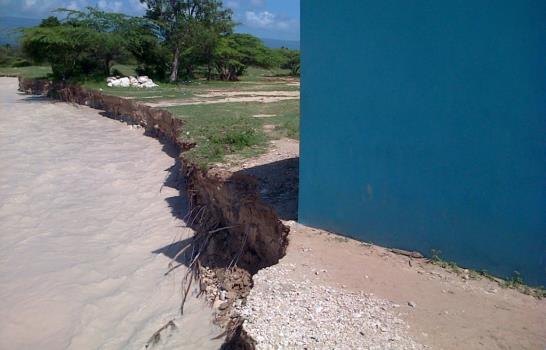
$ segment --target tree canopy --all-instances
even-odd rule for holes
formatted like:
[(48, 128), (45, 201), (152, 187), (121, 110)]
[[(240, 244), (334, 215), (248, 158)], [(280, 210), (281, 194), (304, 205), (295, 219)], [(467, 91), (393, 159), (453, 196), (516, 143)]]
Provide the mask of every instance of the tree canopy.
[(147, 7), (146, 15), (142, 17), (132, 17), (122, 14), (105, 12), (91, 6), (82, 11), (63, 9), (58, 10), (64, 16), (63, 21), (54, 16), (43, 19), (39, 26), (22, 30), (22, 48), (27, 57), (38, 63), (48, 63), (52, 66), (53, 74), (57, 79), (69, 79), (85, 75), (108, 76), (114, 63), (132, 62), (137, 64), (139, 74), (148, 75), (159, 80), (168, 79), (173, 82), (182, 77), (192, 79), (197, 68), (206, 70), (207, 79), (238, 80), (248, 66), (257, 66), (266, 68), (281, 67), (288, 69), (295, 75), (299, 74), (299, 52), (286, 49), (273, 50), (266, 47), (260, 39), (248, 34), (234, 33), (233, 13), (230, 9), (224, 8), (221, 0), (141, 0)]
[(108, 75), (114, 60), (120, 60), (130, 54), (130, 44), (141, 38), (140, 31), (144, 24), (143, 20), (119, 14), (103, 12), (95, 8), (88, 7), (85, 11), (76, 11), (64, 9), (58, 10), (66, 14), (66, 19), (61, 22), (55, 17), (45, 18), (38, 27), (23, 29), (22, 46), (25, 53), (36, 62), (47, 62), (51, 64), (54, 76), (64, 79), (84, 74), (89, 75), (97, 73)]
[[(200, 49), (206, 54), (201, 56), (210, 68), (212, 64), (212, 49), (217, 43), (220, 36), (232, 32), (234, 25), (232, 18), (232, 11), (223, 7), (222, 1), (218, 0), (141, 0), (147, 7), (146, 17), (157, 22), (163, 41), (172, 51), (172, 60), (170, 78), (171, 82), (177, 81), (180, 63), (182, 55), (190, 56)], [(202, 37), (207, 39), (203, 42), (197, 40)]]

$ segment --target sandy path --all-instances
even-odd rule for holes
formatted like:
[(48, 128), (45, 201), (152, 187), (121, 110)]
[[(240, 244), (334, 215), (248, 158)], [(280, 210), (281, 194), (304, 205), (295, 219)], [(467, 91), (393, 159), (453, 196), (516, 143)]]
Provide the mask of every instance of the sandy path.
[(155, 102), (147, 102), (143, 104), (156, 108), (163, 107), (187, 106), (194, 105), (208, 105), (212, 104), (235, 103), (247, 103), (251, 102), (266, 103), (271, 103), (283, 101), (288, 100), (296, 100), (300, 97), (286, 96), (243, 96), (239, 97), (229, 97), (217, 99), (178, 99), (162, 100)]
[(157, 349), (217, 349), (220, 342), (209, 340), (220, 332), (210, 325), (210, 311), (195, 298), (188, 298), (183, 319), (178, 317), (182, 268), (167, 277), (163, 276), (169, 261), (165, 255), (151, 253), (191, 233), (171, 212), (168, 202), (178, 195), (176, 190), (166, 187), (159, 191), (174, 160), (163, 152), (160, 143), (121, 123), (102, 117), (94, 110), (17, 94), (17, 80), (0, 77), (0, 349), (142, 349), (151, 335), (173, 317), (178, 328), (163, 337)]

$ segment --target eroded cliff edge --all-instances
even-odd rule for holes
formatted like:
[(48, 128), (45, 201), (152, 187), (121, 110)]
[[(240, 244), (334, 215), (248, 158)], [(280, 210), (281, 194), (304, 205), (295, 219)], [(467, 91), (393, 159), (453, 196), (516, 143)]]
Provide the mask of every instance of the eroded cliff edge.
[(178, 255), (174, 256), (172, 268), (177, 264), (184, 264), (190, 267), (191, 273), (184, 282), (184, 293), (188, 294), (194, 281), (199, 284), (199, 294), (203, 294), (216, 311), (215, 322), (226, 328), (224, 348), (253, 349), (253, 340), (242, 333), (241, 319), (232, 312), (233, 307), (244, 303), (252, 287), (252, 276), (261, 269), (275, 264), (285, 255), (288, 242), (289, 228), (280, 221), (274, 209), (262, 201), (258, 192), (257, 180), (252, 176), (217, 168), (204, 169), (186, 159), (183, 152), (196, 146), (181, 139), (184, 123), (169, 112), (158, 108), (149, 107), (138, 102), (104, 94), (98, 91), (67, 83), (33, 79), (19, 78), (19, 90), (28, 94), (42, 95), (65, 102), (83, 105), (104, 111), (105, 116), (145, 128), (146, 134), (160, 139), (173, 145), (176, 150), (175, 159), (182, 167), (173, 167), (181, 172), (185, 180), (179, 184), (181, 192), (185, 192), (189, 207), (186, 217), (186, 223), (197, 231), (191, 242), (181, 242)]

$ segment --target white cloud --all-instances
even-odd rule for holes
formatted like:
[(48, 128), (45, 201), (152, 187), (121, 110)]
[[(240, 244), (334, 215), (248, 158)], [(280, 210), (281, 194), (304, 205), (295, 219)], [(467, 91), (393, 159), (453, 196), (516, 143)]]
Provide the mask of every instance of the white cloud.
[(257, 13), (253, 11), (246, 11), (245, 14), (246, 23), (250, 26), (262, 28), (266, 28), (272, 26), (275, 22), (275, 15), (267, 11), (262, 11), (264, 12)]
[[(52, 11), (58, 8), (66, 8), (74, 10), (78, 10), (82, 9), (86, 6), (88, 6), (88, 0), (73, 0), (69, 1), (57, 0), (25, 0), (20, 2), (19, 8), (15, 7), (13, 9), (16, 15), (19, 11), (24, 11), (23, 15), (24, 14), (28, 14), (47, 15)], [(1, 1), (2, 5), (7, 4), (11, 4), (11, 2)]]
[(127, 5), (129, 12), (134, 13), (143, 13), (147, 8), (147, 6), (139, 0), (130, 0)]
[(254, 11), (245, 11), (245, 24), (251, 27), (267, 29), (275, 29), (286, 30), (290, 29), (295, 22), (294, 20), (283, 20), (279, 19), (276, 15), (268, 11), (263, 11), (258, 13)]
[(37, 0), (25, 0), (24, 2), (24, 6), (26, 9), (31, 8), (36, 5)]

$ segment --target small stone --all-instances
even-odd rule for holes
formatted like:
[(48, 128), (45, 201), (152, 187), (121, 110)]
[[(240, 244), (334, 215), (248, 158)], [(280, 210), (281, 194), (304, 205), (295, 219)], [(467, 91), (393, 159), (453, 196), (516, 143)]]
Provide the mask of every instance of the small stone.
[(415, 308), (417, 306), (415, 302), (411, 301), (407, 303), (409, 304), (408, 305), (413, 308)]
[(215, 309), (219, 309), (220, 307), (224, 302), (220, 301), (222, 300), (216, 299), (213, 304), (213, 308)]

